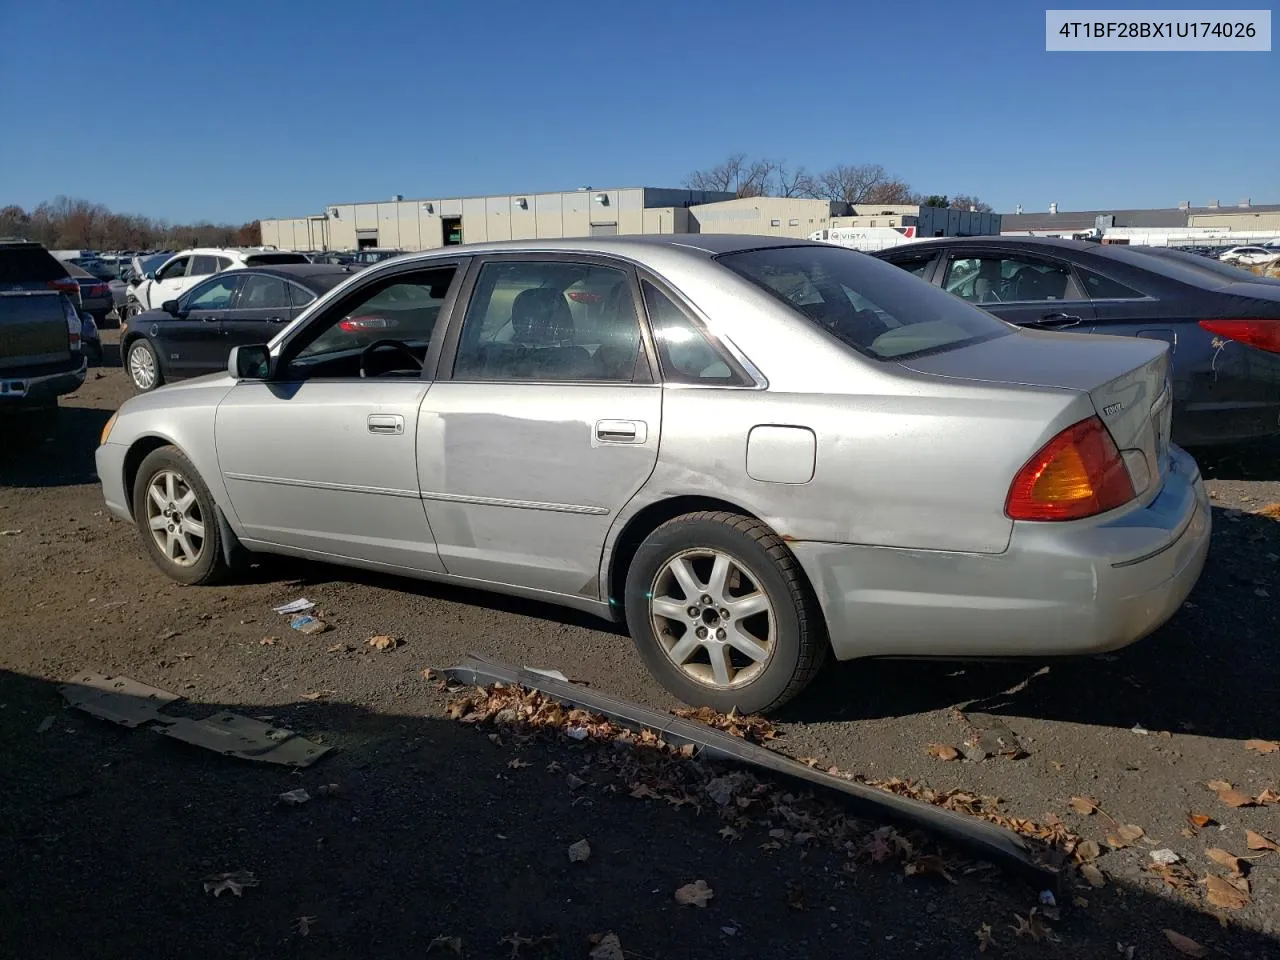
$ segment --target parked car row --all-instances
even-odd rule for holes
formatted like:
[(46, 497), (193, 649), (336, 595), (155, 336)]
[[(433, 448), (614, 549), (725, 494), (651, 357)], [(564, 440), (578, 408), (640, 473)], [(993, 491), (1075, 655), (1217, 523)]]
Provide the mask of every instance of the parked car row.
[(1172, 368), (1174, 441), (1187, 447), (1280, 435), (1280, 283), (1264, 280), (1234, 267), (1166, 249), (1099, 244), (1079, 241), (1021, 237), (971, 237), (929, 240), (880, 252), (875, 255), (1009, 322), (1022, 326), (1144, 338), (1168, 343)]
[(203, 280), (222, 271), (245, 268), (249, 266), (309, 263), (307, 257), (300, 253), (261, 248), (196, 248), (173, 254), (157, 264), (152, 260), (145, 262), (136, 257), (134, 263), (137, 276), (129, 288), (126, 304), (126, 323), (141, 312), (156, 309), (169, 300), (174, 299)]

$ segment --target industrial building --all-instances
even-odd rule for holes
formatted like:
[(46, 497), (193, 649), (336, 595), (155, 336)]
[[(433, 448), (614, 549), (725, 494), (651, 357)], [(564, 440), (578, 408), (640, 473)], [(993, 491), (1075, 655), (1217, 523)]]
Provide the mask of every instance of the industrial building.
[(432, 198), (408, 200), (398, 196), (384, 202), (333, 203), (323, 214), (298, 218), (261, 220), (262, 242), (286, 250), (350, 250), (376, 247), (414, 251), (459, 244), (501, 240), (601, 236), (621, 234), (664, 234), (697, 232), (691, 225), (691, 210), (718, 201), (731, 200), (735, 194), (710, 191), (642, 187), (600, 189), (585, 187), (572, 191), (455, 198)]
[(1059, 211), (1056, 203), (1050, 203), (1046, 212), (1027, 213), (1019, 206), (1015, 213), (1003, 215), (1001, 232), (1014, 235), (1068, 236), (1093, 231), (1176, 231), (1194, 229), (1236, 232), (1280, 232), (1280, 204), (1266, 204), (1256, 205), (1246, 198), (1233, 205), (1212, 201), (1204, 207), (1194, 207), (1187, 201), (1174, 208), (1073, 211)]
[(803, 238), (828, 227), (916, 227), (915, 236), (925, 237), (1000, 233), (1000, 215), (907, 204), (858, 204), (805, 198), (763, 197), (738, 198), (732, 193), (649, 187), (599, 189), (586, 187), (574, 191), (459, 198), (406, 200), (400, 196), (384, 202), (335, 203), (312, 217), (260, 220), (263, 244), (294, 250), (350, 250), (368, 248), (424, 250), (468, 242), (636, 234), (725, 233)]

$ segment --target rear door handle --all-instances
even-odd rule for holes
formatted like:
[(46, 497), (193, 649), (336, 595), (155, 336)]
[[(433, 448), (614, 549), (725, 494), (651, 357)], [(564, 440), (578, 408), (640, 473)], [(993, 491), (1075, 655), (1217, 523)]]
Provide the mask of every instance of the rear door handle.
[(278, 323), (283, 322), (284, 318), (282, 317), (274, 317), (266, 317), (264, 322), (273, 323)]
[(368, 415), (367, 420), (368, 433), (382, 435), (399, 435), (404, 433), (404, 418), (400, 415)]
[(598, 441), (612, 443), (643, 444), (647, 438), (647, 424), (641, 421), (621, 420), (602, 420), (595, 423), (595, 436)]

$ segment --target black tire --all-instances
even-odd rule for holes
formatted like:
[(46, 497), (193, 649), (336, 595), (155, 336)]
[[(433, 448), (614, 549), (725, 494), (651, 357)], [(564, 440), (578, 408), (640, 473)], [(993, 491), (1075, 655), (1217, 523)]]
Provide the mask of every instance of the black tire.
[[(164, 384), (165, 380), (158, 356), (150, 341), (140, 336), (128, 341), (121, 359), (125, 370), (135, 390), (140, 393), (149, 392)], [(144, 382), (139, 382), (139, 377), (135, 372), (133, 357), (134, 351), (141, 351), (149, 357), (149, 362), (154, 372), (154, 380), (148, 385)]]
[[(188, 585), (211, 585), (224, 581), (230, 572), (223, 555), (215, 503), (201, 477), (189, 460), (175, 446), (165, 446), (152, 451), (143, 461), (136, 476), (132, 497), (134, 518), (145, 548), (158, 567), (173, 580)], [(193, 496), (199, 513), (195, 517), (202, 526), (204, 533), (194, 562), (183, 563), (176, 561), (162, 549), (151, 529), (152, 510), (149, 504), (149, 489), (154, 479), (163, 478), (166, 471), (176, 474)], [(185, 512), (188, 519), (193, 518), (189, 506)]]
[[(689, 705), (711, 707), (722, 712), (764, 713), (775, 710), (800, 693), (814, 678), (828, 659), (830, 645), (820, 607), (795, 557), (780, 538), (757, 519), (729, 512), (711, 511), (683, 515), (661, 525), (644, 540), (628, 569), (625, 590), (627, 627), (649, 672), (671, 693)], [(656, 629), (649, 605), (660, 573), (679, 554), (703, 549), (717, 551), (743, 567), (772, 605), (774, 620), (773, 648), (759, 673), (740, 685), (722, 687), (695, 679), (673, 661)], [(668, 642), (674, 642), (674, 634), (667, 633)]]

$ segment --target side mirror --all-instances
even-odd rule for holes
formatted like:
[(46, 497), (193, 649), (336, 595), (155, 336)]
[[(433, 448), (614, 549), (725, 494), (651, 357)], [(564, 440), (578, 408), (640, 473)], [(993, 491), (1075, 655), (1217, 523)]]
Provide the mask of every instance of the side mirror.
[(267, 380), (271, 373), (271, 358), (268, 346), (264, 344), (242, 345), (232, 347), (228, 359), (228, 372), (235, 380)]
[(178, 300), (175, 299), (164, 301), (161, 306), (162, 310), (172, 316), (177, 317), (180, 313)]

